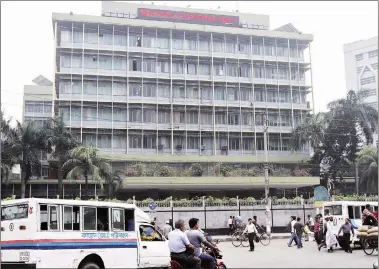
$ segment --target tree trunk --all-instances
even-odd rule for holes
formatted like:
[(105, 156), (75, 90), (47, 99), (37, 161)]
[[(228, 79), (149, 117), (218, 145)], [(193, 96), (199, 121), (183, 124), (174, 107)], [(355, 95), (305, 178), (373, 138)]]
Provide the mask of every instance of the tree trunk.
[(355, 184), (356, 192), (359, 196), (359, 173), (358, 164), (359, 163), (355, 162)]
[(88, 196), (89, 191), (88, 180), (88, 176), (87, 172), (84, 173), (85, 181), (85, 186), (86, 186), (85, 190), (86, 188), (85, 193), (85, 198), (87, 201), (89, 197)]
[(24, 199), (25, 198), (26, 186), (26, 177), (25, 173), (22, 173), (21, 184), (21, 199)]
[(61, 199), (64, 199), (63, 194), (63, 174), (61, 162), (59, 156), (58, 159), (57, 165), (58, 169), (58, 191), (57, 191), (59, 195), (60, 200)]
[(113, 194), (112, 195), (113, 191), (113, 189), (112, 191), (113, 187), (111, 183), (109, 183), (108, 188), (108, 197), (109, 199), (112, 198)]

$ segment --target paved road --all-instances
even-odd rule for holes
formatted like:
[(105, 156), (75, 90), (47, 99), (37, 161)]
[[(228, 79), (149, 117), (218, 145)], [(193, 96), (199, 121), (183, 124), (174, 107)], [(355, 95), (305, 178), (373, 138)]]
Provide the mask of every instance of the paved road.
[(287, 240), (283, 239), (275, 239), (267, 246), (262, 246), (260, 243), (256, 244), (255, 252), (249, 252), (247, 248), (241, 246), (237, 248), (233, 246), (231, 242), (223, 242), (218, 245), (222, 252), (224, 261), (227, 268), (372, 268), (373, 263), (379, 259), (376, 251), (372, 256), (368, 256), (360, 249), (355, 250), (352, 254), (346, 253), (340, 249), (336, 250), (332, 253), (327, 253), (325, 248), (319, 252), (316, 246), (315, 242), (304, 242), (302, 249), (298, 249), (294, 246), (290, 247), (287, 246)]

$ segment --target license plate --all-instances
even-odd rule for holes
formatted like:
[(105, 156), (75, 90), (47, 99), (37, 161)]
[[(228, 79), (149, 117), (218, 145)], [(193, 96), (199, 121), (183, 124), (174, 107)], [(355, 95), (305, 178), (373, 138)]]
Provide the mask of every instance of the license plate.
[(20, 252), (19, 255), (19, 261), (22, 262), (29, 262), (30, 254), (29, 252)]

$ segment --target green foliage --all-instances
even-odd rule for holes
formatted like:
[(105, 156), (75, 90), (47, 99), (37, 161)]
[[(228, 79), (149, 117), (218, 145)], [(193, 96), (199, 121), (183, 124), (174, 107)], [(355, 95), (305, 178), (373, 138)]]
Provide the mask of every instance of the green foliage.
[(203, 175), (204, 171), (204, 169), (201, 164), (198, 164), (196, 163), (192, 165), (191, 170), (191, 176), (194, 177), (201, 177)]

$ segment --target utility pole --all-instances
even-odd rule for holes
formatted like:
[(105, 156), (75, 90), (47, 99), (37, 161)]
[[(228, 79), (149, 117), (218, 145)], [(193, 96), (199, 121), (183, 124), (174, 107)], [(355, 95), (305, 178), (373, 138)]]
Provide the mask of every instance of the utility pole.
[(268, 128), (267, 123), (266, 114), (263, 115), (264, 125), (264, 149), (265, 161), (264, 165), (265, 179), (265, 194), (266, 208), (265, 212), (266, 218), (266, 232), (269, 236), (271, 233), (271, 216), (269, 198), (269, 185), (268, 164), (268, 145), (267, 134)]

